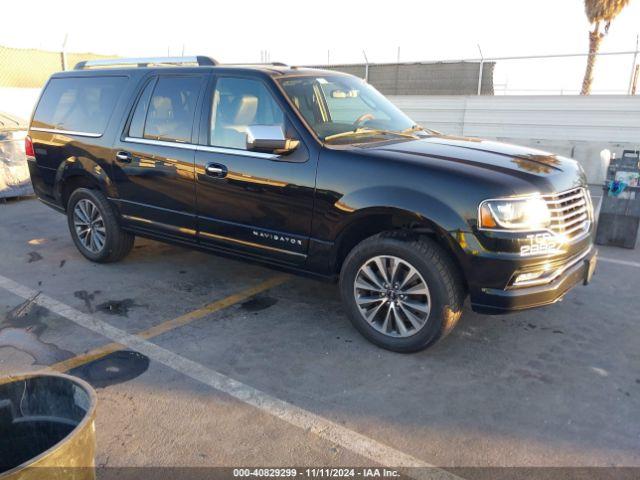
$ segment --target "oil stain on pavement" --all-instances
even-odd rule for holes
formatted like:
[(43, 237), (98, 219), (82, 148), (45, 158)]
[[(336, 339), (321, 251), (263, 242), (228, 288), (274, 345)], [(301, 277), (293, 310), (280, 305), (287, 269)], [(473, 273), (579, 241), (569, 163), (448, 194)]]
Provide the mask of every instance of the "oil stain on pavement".
[(74, 291), (74, 296), (79, 299), (84, 301), (85, 306), (90, 313), (94, 311), (92, 302), (96, 298), (94, 297), (102, 292), (99, 290), (95, 290), (92, 294), (85, 290)]
[(71, 369), (65, 373), (82, 378), (96, 388), (102, 388), (131, 380), (137, 377), (146, 371), (149, 366), (149, 358), (141, 353), (128, 350), (119, 350), (80, 366)]
[(241, 304), (241, 308), (250, 312), (257, 312), (268, 308), (274, 305), (278, 302), (278, 299), (268, 296), (257, 296)]
[(40, 337), (48, 327), (42, 318), (47, 315), (47, 310), (36, 304), (37, 294), (8, 312), (0, 323), (0, 347), (12, 347), (29, 355), (34, 359), (35, 364), (47, 365), (65, 360), (74, 356), (72, 352), (60, 348), (54, 344), (42, 341)]
[(102, 312), (112, 315), (116, 315), (121, 316), (128, 317), (128, 313), (131, 308), (138, 307), (147, 307), (147, 305), (138, 304), (132, 299), (125, 299), (121, 300), (110, 300), (96, 306), (96, 310)]
[(32, 263), (40, 260), (43, 258), (38, 252), (32, 251), (28, 253), (28, 257), (27, 263)]

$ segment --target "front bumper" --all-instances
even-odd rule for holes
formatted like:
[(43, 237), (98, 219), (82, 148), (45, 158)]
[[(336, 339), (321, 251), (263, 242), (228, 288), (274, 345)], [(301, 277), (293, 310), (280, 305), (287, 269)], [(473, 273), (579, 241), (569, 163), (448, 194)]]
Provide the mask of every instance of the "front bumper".
[(548, 305), (560, 300), (567, 292), (580, 283), (585, 284), (589, 283), (593, 274), (597, 260), (597, 251), (592, 245), (588, 250), (568, 260), (564, 266), (561, 273), (550, 283), (543, 285), (510, 289), (486, 288), (476, 288), (471, 291), (471, 305), (473, 310), (479, 313), (490, 314), (500, 314)]

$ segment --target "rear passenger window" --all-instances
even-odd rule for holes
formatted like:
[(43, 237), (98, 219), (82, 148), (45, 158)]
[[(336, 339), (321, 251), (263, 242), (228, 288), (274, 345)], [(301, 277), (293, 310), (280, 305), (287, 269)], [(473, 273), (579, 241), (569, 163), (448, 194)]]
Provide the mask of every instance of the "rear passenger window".
[(36, 109), (33, 122), (33, 127), (70, 131), (99, 135), (104, 133), (109, 119), (122, 92), (127, 81), (127, 77), (104, 76), (106, 77), (77, 77), (52, 79), (48, 84)]
[[(146, 115), (146, 121), (144, 122), (143, 137), (149, 139), (166, 141), (187, 142), (191, 141), (191, 134), (202, 77), (161, 77), (158, 81), (149, 102)], [(135, 111), (134, 117), (139, 112)]]

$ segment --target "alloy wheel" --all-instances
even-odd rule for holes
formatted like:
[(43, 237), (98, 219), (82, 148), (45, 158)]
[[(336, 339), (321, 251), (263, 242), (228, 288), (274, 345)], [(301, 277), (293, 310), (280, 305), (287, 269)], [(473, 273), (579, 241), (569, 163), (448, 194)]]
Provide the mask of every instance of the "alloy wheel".
[(104, 248), (106, 237), (106, 230), (103, 218), (97, 206), (91, 200), (83, 198), (77, 202), (74, 208), (73, 217), (74, 226), (77, 237), (85, 248), (93, 253), (98, 253)]
[(354, 283), (354, 295), (359, 312), (369, 325), (383, 334), (394, 337), (407, 337), (415, 334), (425, 326), (430, 316), (431, 304), (431, 299), (428, 285), (418, 270), (408, 262), (395, 256), (382, 255), (374, 257), (366, 261), (357, 272)]

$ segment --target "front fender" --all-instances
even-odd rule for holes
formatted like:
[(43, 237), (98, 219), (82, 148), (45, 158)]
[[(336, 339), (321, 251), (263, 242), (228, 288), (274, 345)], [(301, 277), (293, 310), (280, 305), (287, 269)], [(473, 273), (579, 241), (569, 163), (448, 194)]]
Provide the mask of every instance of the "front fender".
[(444, 231), (451, 232), (472, 232), (466, 219), (449, 205), (426, 192), (400, 187), (382, 187), (369, 187), (352, 192), (344, 196), (334, 204), (335, 208), (347, 214), (341, 216), (340, 229), (354, 220), (367, 215), (374, 211), (382, 212), (386, 210), (400, 210), (415, 215), (417, 219), (424, 219), (434, 224)]
[(444, 247), (453, 254), (464, 272), (470, 267), (470, 261), (482, 248), (473, 232), (471, 223), (475, 222), (474, 209), (469, 207), (463, 196), (455, 197), (450, 202), (446, 203), (427, 192), (401, 187), (369, 187), (347, 194), (334, 203), (333, 211), (337, 219), (335, 232), (339, 238), (353, 225), (358, 225), (360, 220), (379, 215), (400, 216), (411, 223), (429, 228), (440, 240)]

